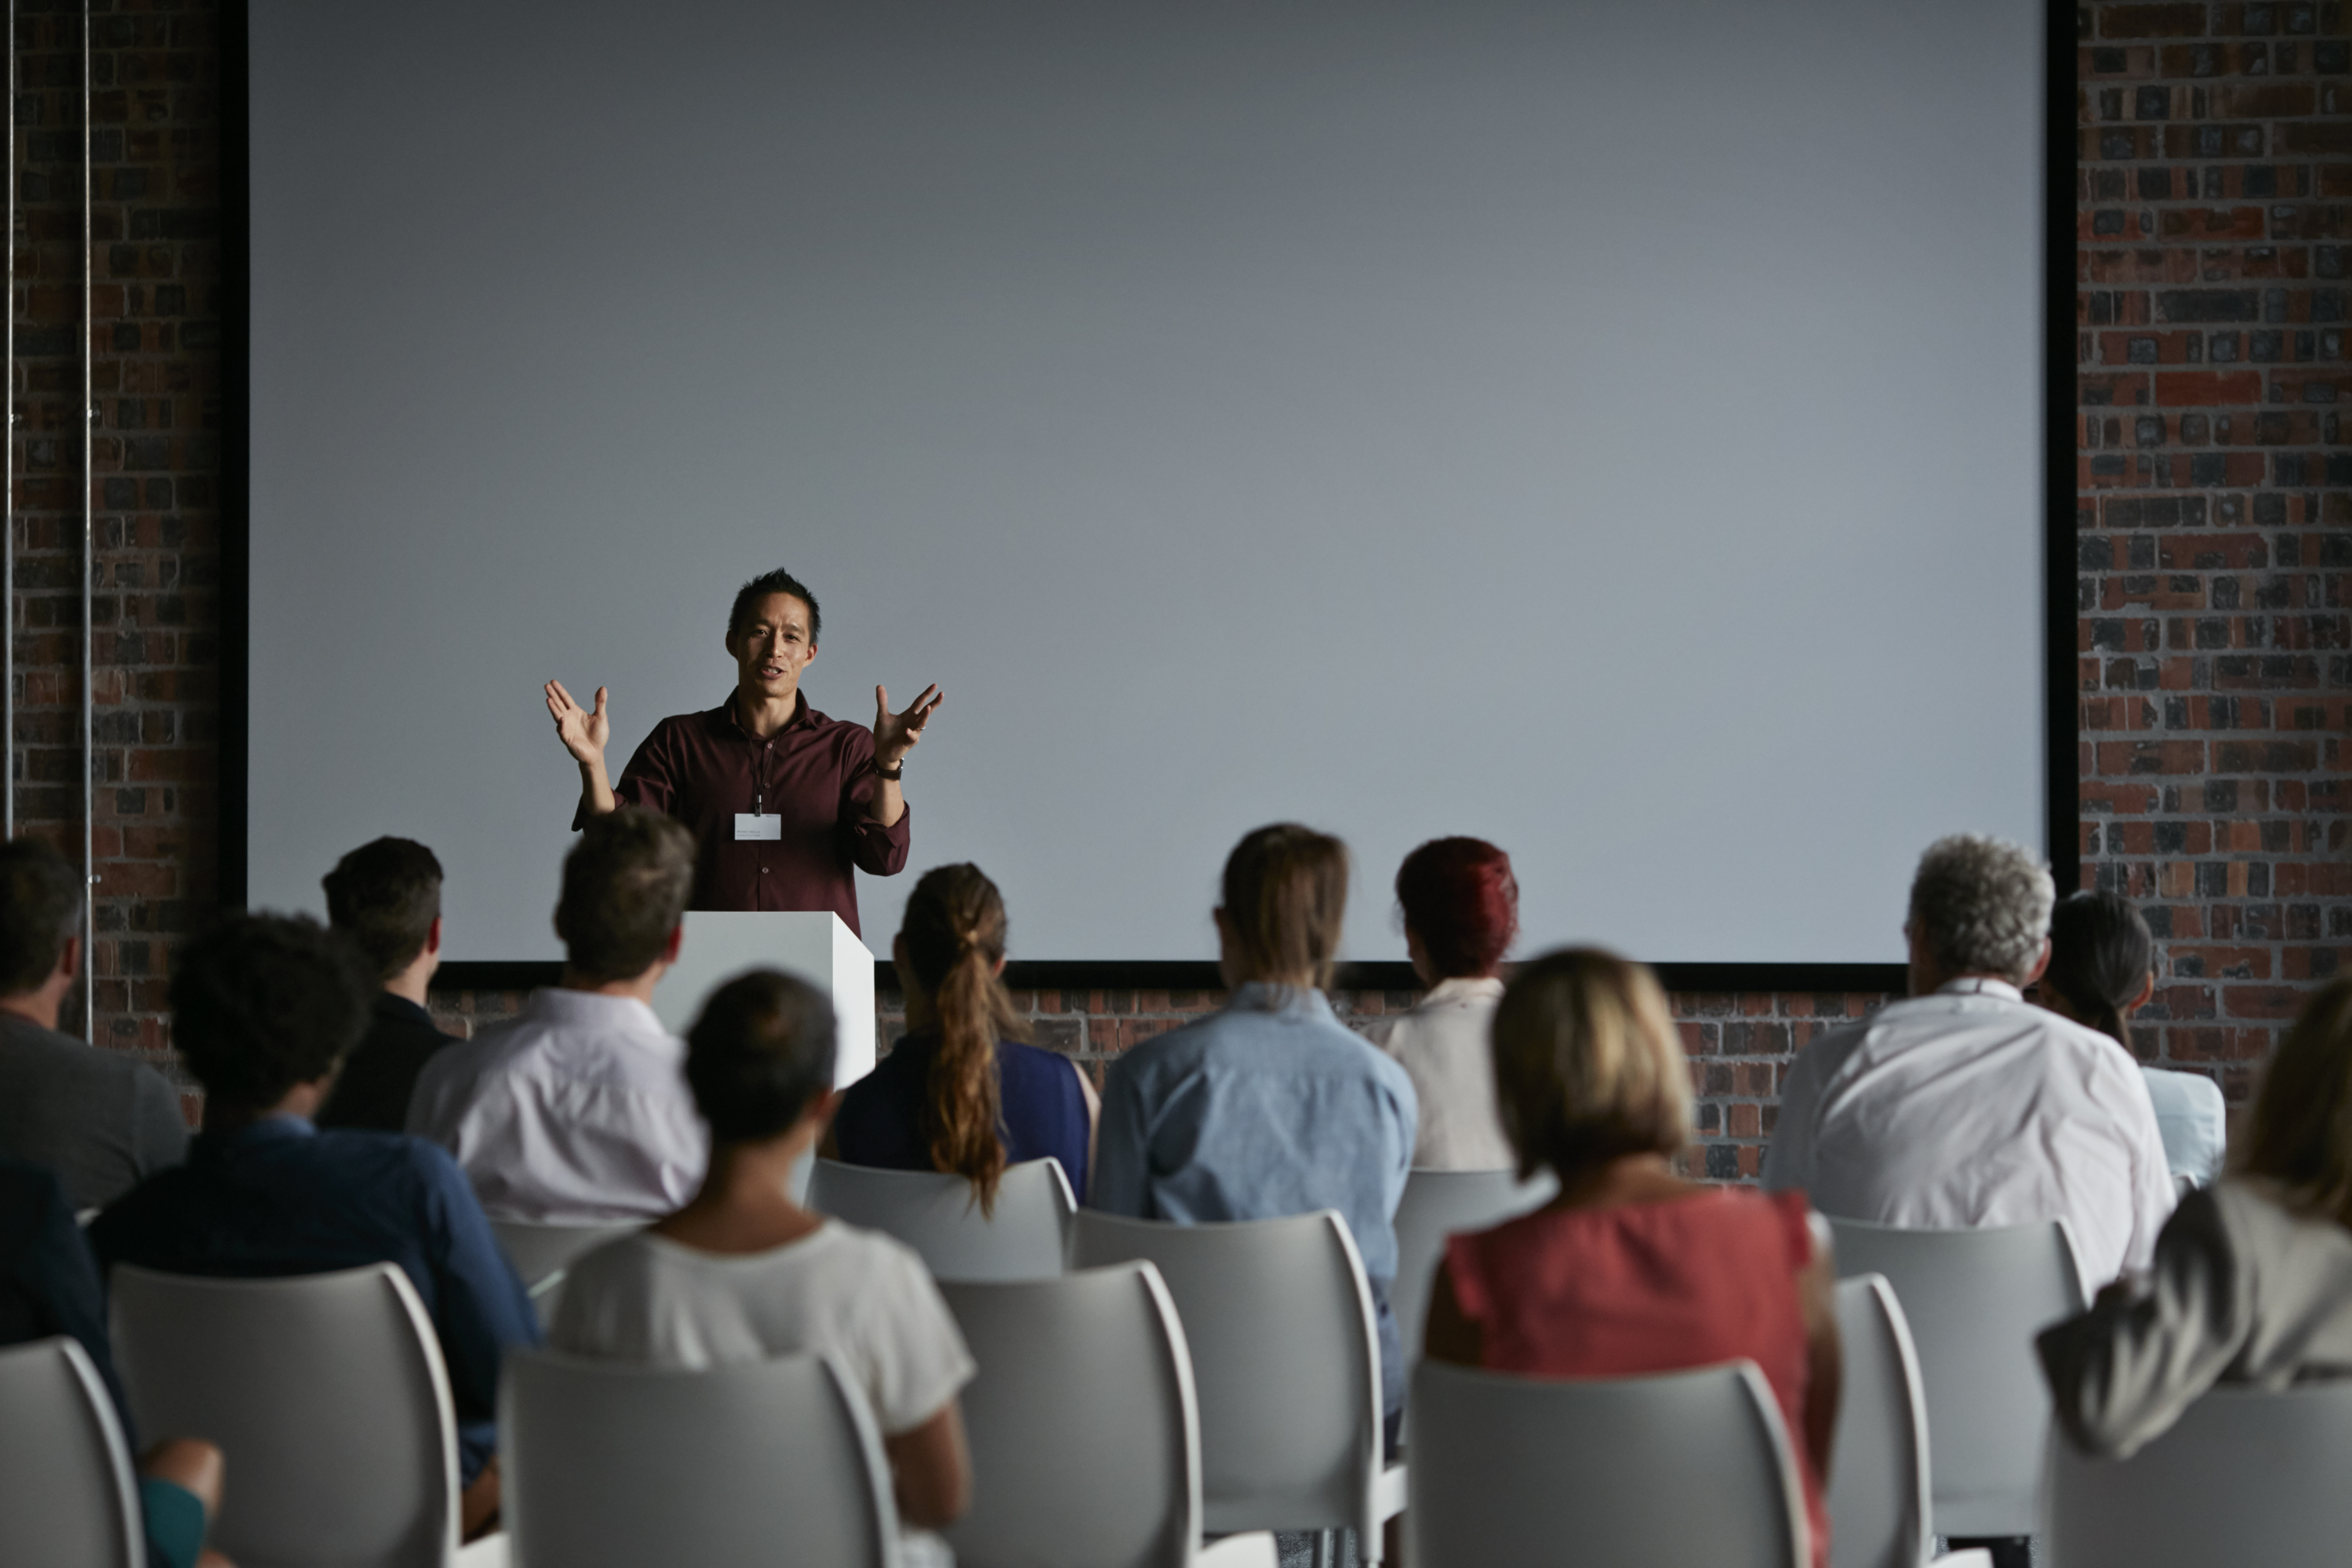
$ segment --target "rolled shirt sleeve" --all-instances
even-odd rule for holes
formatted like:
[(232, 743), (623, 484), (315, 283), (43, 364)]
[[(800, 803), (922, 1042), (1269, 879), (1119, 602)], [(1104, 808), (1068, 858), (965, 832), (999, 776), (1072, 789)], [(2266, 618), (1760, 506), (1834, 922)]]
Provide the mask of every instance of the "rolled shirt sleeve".
[(904, 805), (897, 821), (885, 826), (868, 815), (880, 784), (873, 769), (874, 752), (871, 732), (861, 731), (845, 739), (845, 763), (839, 822), (843, 857), (861, 870), (875, 876), (894, 876), (904, 868), (911, 842), (911, 805)]

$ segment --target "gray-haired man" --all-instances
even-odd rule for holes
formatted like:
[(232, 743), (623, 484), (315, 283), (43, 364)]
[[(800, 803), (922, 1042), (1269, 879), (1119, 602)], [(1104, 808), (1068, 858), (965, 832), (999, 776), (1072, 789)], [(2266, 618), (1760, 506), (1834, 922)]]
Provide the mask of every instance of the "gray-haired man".
[(2024, 849), (1996, 839), (1956, 835), (1928, 847), (1914, 879), (1907, 923), (1910, 997), (1807, 1046), (1790, 1069), (1761, 1177), (1768, 1189), (1802, 1189), (1825, 1215), (1917, 1228), (1969, 1228), (2067, 1219), (2090, 1288), (2146, 1264), (2176, 1196), (2149, 1095), (2134, 1058), (2114, 1039), (2022, 1000), (2047, 961), (2054, 889), (2048, 869)]

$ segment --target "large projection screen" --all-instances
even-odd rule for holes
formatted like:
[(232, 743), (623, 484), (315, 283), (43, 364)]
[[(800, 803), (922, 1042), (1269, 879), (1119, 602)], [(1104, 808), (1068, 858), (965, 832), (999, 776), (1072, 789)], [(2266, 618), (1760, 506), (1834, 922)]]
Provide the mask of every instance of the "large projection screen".
[(1757, 963), (1897, 961), (1905, 886), (1921, 847), (1955, 829), (2043, 843), (2043, 27), (2039, 0), (984, 0), (521, 4), (520, 0), (252, 0), (249, 9), (250, 651), (247, 896), (257, 907), (320, 909), (319, 878), (344, 850), (384, 832), (421, 838), (443, 859), (451, 958), (542, 960), (578, 783), (541, 705), (542, 680), (613, 690), (614, 772), (657, 719), (723, 700), (728, 598), (754, 572), (786, 565), (821, 595), (825, 631), (803, 688), (817, 709), (857, 721), (938, 680), (948, 700), (908, 769), (910, 874), (859, 882), (867, 943), (884, 952), (915, 871), (969, 858), (1005, 889), (1020, 958), (1094, 962), (1210, 958), (1217, 869), (1242, 831), (1292, 817), (1346, 837), (1358, 862), (1348, 956), (1402, 957), (1389, 881), (1413, 843), (1467, 832), (1510, 849), (1523, 887), (1523, 951), (1593, 940), (1656, 962)]

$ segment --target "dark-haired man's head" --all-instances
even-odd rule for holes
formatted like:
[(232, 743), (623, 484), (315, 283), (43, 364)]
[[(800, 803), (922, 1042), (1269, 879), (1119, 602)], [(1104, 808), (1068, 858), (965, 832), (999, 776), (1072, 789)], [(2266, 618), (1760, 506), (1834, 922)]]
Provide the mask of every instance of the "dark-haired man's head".
[(49, 845), (28, 837), (0, 844), (0, 1007), (55, 1029), (59, 1007), (80, 962), (84, 887), (81, 876)]
[(308, 918), (240, 913), (226, 917), (178, 949), (170, 986), (173, 1044), (207, 1094), (207, 1125), (216, 1125), (215, 1111), (228, 1117), (286, 1110), (308, 1115), (365, 1026), (374, 986), (364, 963), (347, 942)]
[(687, 1035), (688, 1053), (684, 1074), (716, 1144), (768, 1142), (793, 1131), (814, 1110), (821, 1113), (830, 1105), (837, 1029), (831, 999), (809, 984), (775, 970), (754, 970), (736, 977), (711, 993)]
[(696, 844), (688, 830), (670, 817), (641, 807), (626, 805), (590, 820), (563, 864), (562, 894), (555, 914), (555, 930), (566, 945), (570, 984), (594, 986), (651, 979), (675, 957), (682, 918), (691, 892)]
[(750, 700), (783, 702), (794, 697), (803, 672), (816, 655), (821, 630), (821, 615), (813, 594), (793, 575), (778, 569), (751, 580), (740, 589), (730, 610), (726, 648), (739, 667), (739, 692)]
[(442, 868), (430, 848), (412, 840), (385, 836), (348, 853), (322, 880), (331, 929), (345, 938), (374, 969), (379, 983), (409, 984), (421, 993), (439, 958)]

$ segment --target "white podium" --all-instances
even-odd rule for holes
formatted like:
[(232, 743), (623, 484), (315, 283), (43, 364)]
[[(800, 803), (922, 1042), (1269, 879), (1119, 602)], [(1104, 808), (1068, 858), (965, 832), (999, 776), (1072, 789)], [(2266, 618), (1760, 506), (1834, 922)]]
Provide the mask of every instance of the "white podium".
[(876, 1059), (875, 958), (834, 912), (723, 911), (687, 911), (678, 961), (656, 984), (652, 1005), (665, 1027), (682, 1037), (711, 990), (746, 970), (761, 967), (782, 969), (829, 994), (836, 1012), (838, 1034), (835, 1086), (843, 1088), (871, 1072)]

